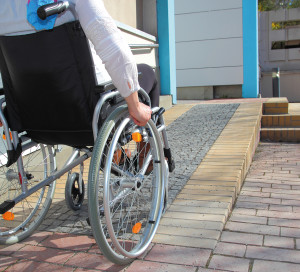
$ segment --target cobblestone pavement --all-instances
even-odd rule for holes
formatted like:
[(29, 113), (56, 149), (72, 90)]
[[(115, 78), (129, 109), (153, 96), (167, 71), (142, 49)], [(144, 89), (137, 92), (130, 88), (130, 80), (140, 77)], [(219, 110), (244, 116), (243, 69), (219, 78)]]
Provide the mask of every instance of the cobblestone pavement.
[[(170, 174), (169, 183), (169, 203), (172, 202), (193, 173), (222, 131), (240, 104), (228, 104), (206, 105), (195, 105), (187, 112), (181, 116), (167, 127), (168, 138), (176, 165), (174, 172)], [(50, 231), (63, 233), (82, 234), (91, 235), (91, 229), (86, 220), (88, 215), (86, 198), (82, 209), (75, 212), (68, 209), (65, 203), (63, 194), (62, 192), (61, 201), (53, 203), (45, 219), (39, 229), (39, 231)], [(55, 189), (63, 192), (63, 188), (59, 188)], [(88, 172), (88, 167), (85, 167), (85, 172)], [(64, 183), (56, 187), (64, 186)]]

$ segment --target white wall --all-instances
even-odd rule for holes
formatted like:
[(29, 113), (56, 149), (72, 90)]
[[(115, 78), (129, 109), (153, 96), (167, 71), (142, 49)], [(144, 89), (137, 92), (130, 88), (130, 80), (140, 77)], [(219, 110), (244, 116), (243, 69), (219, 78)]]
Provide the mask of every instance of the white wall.
[(243, 44), (242, 21), (242, 0), (175, 0), (176, 43), (177, 87), (204, 86), (233, 85), (243, 83)]
[(135, 28), (139, 28), (139, 24), (140, 24), (138, 17), (142, 18), (139, 13), (140, 13), (139, 9), (139, 5), (140, 0), (113, 0), (115, 1), (107, 0), (103, 0), (105, 6), (110, 15), (116, 20)]

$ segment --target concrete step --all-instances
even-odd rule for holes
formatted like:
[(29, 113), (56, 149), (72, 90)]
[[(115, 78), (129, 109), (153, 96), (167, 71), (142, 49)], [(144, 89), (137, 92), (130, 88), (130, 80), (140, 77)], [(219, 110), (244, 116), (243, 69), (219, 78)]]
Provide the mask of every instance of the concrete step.
[(162, 107), (163, 107), (167, 110), (172, 108), (172, 96), (170, 95), (161, 95), (160, 98), (159, 106)]
[(300, 103), (290, 103), (289, 105), (287, 98), (271, 98), (266, 102), (264, 102), (263, 107), (263, 115), (261, 120), (261, 124), (260, 139), (265, 140), (276, 142), (300, 142)]
[(287, 98), (283, 97), (279, 97), (281, 98), (271, 98), (263, 104), (263, 114), (265, 115), (270, 114), (274, 115), (283, 114), (288, 114), (289, 104)]
[(284, 128), (291, 127), (295, 128), (300, 127), (300, 114), (295, 115), (287, 114), (283, 114), (281, 115), (263, 115), (261, 121), (261, 126), (265, 128), (278, 127)]
[(274, 142), (300, 142), (300, 127), (296, 128), (291, 127), (289, 128), (262, 128), (260, 132), (260, 139)]

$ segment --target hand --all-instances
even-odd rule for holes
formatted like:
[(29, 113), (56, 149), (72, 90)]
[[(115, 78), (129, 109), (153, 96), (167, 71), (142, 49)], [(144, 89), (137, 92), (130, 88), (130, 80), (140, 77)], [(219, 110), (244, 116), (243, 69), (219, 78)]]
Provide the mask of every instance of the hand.
[(149, 106), (146, 105), (140, 102), (139, 103), (137, 92), (133, 93), (124, 99), (127, 101), (129, 113), (131, 117), (135, 123), (136, 124), (140, 126), (145, 126), (149, 120), (150, 120), (152, 111)]
[(137, 109), (131, 110), (129, 108), (129, 113), (131, 117), (135, 123), (136, 124), (140, 126), (145, 126), (149, 120), (150, 120), (152, 111), (151, 111), (150, 107), (140, 102), (139, 101), (139, 106), (138, 104)]

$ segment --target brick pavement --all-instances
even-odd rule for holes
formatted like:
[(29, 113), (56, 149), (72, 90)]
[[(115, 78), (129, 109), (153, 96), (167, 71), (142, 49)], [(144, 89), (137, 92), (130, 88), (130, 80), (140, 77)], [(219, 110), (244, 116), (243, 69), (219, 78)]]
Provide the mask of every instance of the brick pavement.
[[(108, 262), (101, 254), (93, 238), (87, 235), (77, 235), (57, 233), (46, 231), (37, 232), (25, 241), (8, 247), (0, 246), (0, 271), (48, 271), (53, 268), (59, 271), (144, 271), (193, 271), (197, 272), (206, 271), (299, 271), (300, 259), (299, 251), (300, 245), (300, 228), (298, 228), (300, 210), (299, 145), (273, 144), (264, 143), (259, 146), (253, 163), (235, 207), (231, 214), (227, 202), (201, 200), (203, 205), (194, 207), (206, 218), (194, 218), (194, 214), (188, 219), (175, 218), (176, 223), (188, 223), (198, 227), (186, 229), (182, 236), (175, 235), (168, 235), (169, 241), (178, 241), (179, 245), (173, 242), (153, 243), (146, 254), (127, 267), (120, 267)], [(232, 197), (232, 188), (236, 188), (242, 172), (246, 175), (247, 166), (242, 165), (238, 171), (239, 175), (227, 176), (228, 171), (224, 171), (215, 178), (202, 180), (201, 189), (210, 189), (214, 191), (220, 191), (220, 195), (224, 200), (227, 194)], [(250, 151), (243, 155), (238, 153), (232, 157), (236, 159), (243, 157), (244, 164), (251, 161), (251, 151), (256, 143), (252, 141)], [(177, 198), (179, 208), (187, 204), (193, 207), (198, 200)], [(195, 246), (191, 245), (194, 239), (187, 238), (192, 230), (192, 236), (204, 238)], [(226, 155), (220, 155), (224, 160), (231, 156), (233, 149), (225, 151)], [(212, 148), (212, 154), (206, 154), (210, 160), (216, 154), (216, 149)], [(217, 241), (214, 246), (205, 247), (205, 242)], [(172, 205), (168, 212), (181, 214), (186, 212), (172, 210)], [(194, 190), (193, 185), (188, 184), (184, 190)], [(180, 244), (185, 239), (192, 242), (184, 246)], [(210, 213), (217, 217), (217, 221), (211, 221)], [(229, 219), (223, 232), (220, 232), (229, 215)], [(240, 116), (242, 123), (237, 124), (244, 126), (245, 117)], [(220, 164), (218, 169), (228, 167)], [(242, 143), (239, 148), (245, 148)], [(214, 193), (215, 199), (219, 196)], [(229, 189), (224, 191), (222, 187)]]
[(270, 143), (261, 143), (258, 148), (252, 164), (239, 197), (222, 233), (220, 240), (213, 252), (207, 267), (213, 269), (220, 269), (232, 271), (250, 271), (254, 272), (263, 271), (300, 271), (300, 209), (300, 196), (299, 192), (300, 178), (300, 144)]

